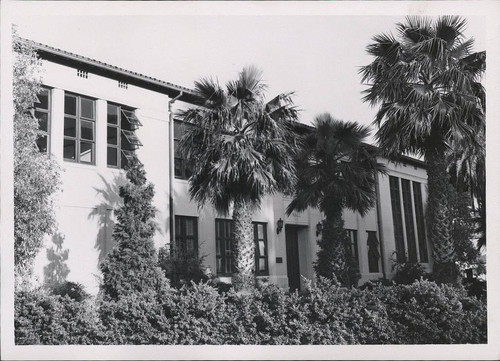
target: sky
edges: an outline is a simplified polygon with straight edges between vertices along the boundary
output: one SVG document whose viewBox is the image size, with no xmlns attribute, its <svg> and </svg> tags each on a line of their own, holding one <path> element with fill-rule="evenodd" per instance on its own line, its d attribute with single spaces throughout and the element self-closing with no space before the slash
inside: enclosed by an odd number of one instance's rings
<svg viewBox="0 0 500 361">
<path fill-rule="evenodd" d="M 337 2 L 336 7 L 312 2 L 291 6 L 270 2 L 261 3 L 225 4 L 207 2 L 189 7 L 189 3 L 163 4 L 153 3 L 130 4 L 118 3 L 89 3 L 11 2 L 10 19 L 16 25 L 20 36 L 179 85 L 192 88 L 195 80 L 210 76 L 219 80 L 221 84 L 235 77 L 244 66 L 255 65 L 263 71 L 263 80 L 268 86 L 267 99 L 271 99 L 279 93 L 293 91 L 295 104 L 300 110 L 300 121 L 310 124 L 316 115 L 327 112 L 339 119 L 370 125 L 377 111 L 361 100 L 365 88 L 358 73 L 359 67 L 370 63 L 372 59 L 365 50 L 374 34 L 391 32 L 396 34 L 395 24 L 404 20 L 404 15 L 412 11 L 404 9 L 393 15 L 393 5 L 373 7 L 360 1 L 353 10 Z M 485 50 L 485 18 L 472 12 L 466 36 L 476 38 L 476 51 Z M 371 13 L 360 9 L 372 9 Z"/>
</svg>

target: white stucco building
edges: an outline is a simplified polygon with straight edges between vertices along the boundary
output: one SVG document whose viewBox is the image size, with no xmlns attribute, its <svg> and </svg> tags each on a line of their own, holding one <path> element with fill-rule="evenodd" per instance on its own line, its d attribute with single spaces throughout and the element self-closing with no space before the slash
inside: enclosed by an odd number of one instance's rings
<svg viewBox="0 0 500 361">
<path fill-rule="evenodd" d="M 62 192 L 57 195 L 57 210 L 58 231 L 55 236 L 63 239 L 62 248 L 70 250 L 66 263 L 70 271 L 67 280 L 83 283 L 92 294 L 98 291 L 99 263 L 113 246 L 111 237 L 114 223 L 113 211 L 120 203 L 118 188 L 125 178 L 122 168 L 130 152 L 135 152 L 145 167 L 148 179 L 155 187 L 154 205 L 158 208 L 157 220 L 158 228 L 154 241 L 157 247 L 167 244 L 173 239 L 182 247 L 196 250 L 205 257 L 205 266 L 221 279 L 231 279 L 231 220 L 220 216 L 212 209 L 198 210 L 198 205 L 189 200 L 186 169 L 183 160 L 173 156 L 176 140 L 181 136 L 182 128 L 174 118 L 175 110 L 190 105 L 194 99 L 192 90 L 45 45 L 33 43 L 42 60 L 44 90 L 37 105 L 37 117 L 46 120 L 40 123 L 47 135 L 40 139 L 40 146 L 62 166 Z M 387 165 L 388 175 L 378 175 L 377 205 L 364 216 L 348 211 L 344 212 L 345 225 L 353 241 L 353 256 L 357 257 L 362 278 L 360 282 L 391 276 L 394 251 L 398 251 L 401 257 L 420 262 L 428 268 L 432 267 L 430 248 L 425 235 L 426 172 L 422 161 L 406 158 L 399 166 L 381 159 Z M 312 209 L 286 217 L 285 210 L 291 199 L 284 197 L 269 197 L 264 199 L 260 210 L 254 214 L 258 275 L 283 287 L 302 288 L 300 276 L 314 279 L 313 265 L 318 249 L 316 241 L 320 235 L 316 226 L 322 219 L 320 211 Z M 45 252 L 41 252 L 36 263 L 36 272 L 43 282 L 44 268 L 49 261 Z M 46 247 L 53 247 L 52 239 L 47 239 Z M 278 230 L 279 219 L 283 221 L 283 228 Z"/>
</svg>

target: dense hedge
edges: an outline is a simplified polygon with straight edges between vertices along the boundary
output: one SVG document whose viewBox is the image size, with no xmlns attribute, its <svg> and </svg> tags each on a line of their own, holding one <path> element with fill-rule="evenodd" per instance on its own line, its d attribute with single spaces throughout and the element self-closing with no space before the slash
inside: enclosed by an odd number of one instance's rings
<svg viewBox="0 0 500 361">
<path fill-rule="evenodd" d="M 16 344 L 283 344 L 425 344 L 448 343 L 486 343 L 486 303 L 468 295 L 464 289 L 421 280 L 409 285 L 373 285 L 364 289 L 345 289 L 323 280 L 303 294 L 289 294 L 273 285 L 262 286 L 248 293 L 220 293 L 209 284 L 192 284 L 179 290 L 172 290 L 162 302 L 153 297 L 131 295 L 114 302 L 85 300 L 79 301 L 38 291 L 16 293 L 15 322 Z"/>
</svg>

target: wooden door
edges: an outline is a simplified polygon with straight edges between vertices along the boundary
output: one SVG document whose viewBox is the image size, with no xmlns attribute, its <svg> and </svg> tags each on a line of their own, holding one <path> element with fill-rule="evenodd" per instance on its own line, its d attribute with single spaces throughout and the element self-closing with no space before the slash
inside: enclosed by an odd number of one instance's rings
<svg viewBox="0 0 500 361">
<path fill-rule="evenodd" d="M 300 272 L 299 263 L 298 240 L 298 228 L 291 226 L 285 226 L 286 246 L 287 272 L 288 279 L 290 291 L 300 290 Z"/>
</svg>

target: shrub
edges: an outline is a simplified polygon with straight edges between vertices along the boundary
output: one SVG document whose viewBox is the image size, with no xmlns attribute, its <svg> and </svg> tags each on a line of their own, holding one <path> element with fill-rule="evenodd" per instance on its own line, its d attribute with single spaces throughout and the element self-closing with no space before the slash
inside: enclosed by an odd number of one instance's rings
<svg viewBox="0 0 500 361">
<path fill-rule="evenodd" d="M 20 293 L 16 295 L 16 343 L 23 344 L 136 344 L 226 345 L 258 344 L 262 345 L 337 344 L 397 344 L 486 343 L 486 303 L 473 297 L 468 297 L 464 289 L 427 281 L 418 281 L 410 285 L 391 285 L 374 284 L 364 289 L 351 289 L 343 288 L 327 279 L 320 279 L 316 285 L 309 285 L 306 293 L 288 293 L 274 285 L 260 285 L 250 291 L 236 292 L 232 289 L 221 294 L 211 284 L 191 282 L 178 290 L 172 289 L 160 302 L 154 290 L 140 295 L 132 293 L 117 300 L 103 300 L 98 306 L 98 318 L 89 301 L 77 302 L 68 297 L 55 296 L 44 293 Z"/>
<path fill-rule="evenodd" d="M 107 344 L 163 344 L 168 343 L 168 339 L 164 335 L 168 322 L 165 316 L 161 304 L 157 301 L 155 292 L 148 292 L 148 294 L 140 294 L 132 293 L 117 300 L 107 301 L 100 303 L 98 311 L 100 319 L 105 330 Z"/>
<path fill-rule="evenodd" d="M 80 302 L 91 297 L 84 289 L 84 287 L 82 284 L 68 281 L 65 282 L 51 287 L 50 292 L 54 295 L 58 295 L 63 297 L 66 296 L 75 301 Z"/>
<path fill-rule="evenodd" d="M 169 281 L 171 286 L 175 288 L 180 288 L 184 285 L 188 284 L 192 281 L 196 283 L 205 282 L 211 278 L 203 266 L 203 261 L 205 257 L 197 257 L 192 253 L 177 251 L 175 253 L 171 254 L 167 247 L 162 247 L 159 251 L 158 261 L 160 266 L 164 272 Z"/>
<path fill-rule="evenodd" d="M 15 293 L 15 343 L 23 345 L 41 344 L 46 345 L 80 344 L 100 344 L 106 341 L 96 313 L 90 301 L 78 302 L 66 296 L 51 295 L 40 289 L 29 291 L 20 291 Z"/>
<path fill-rule="evenodd" d="M 421 280 L 409 285 L 399 285 L 391 287 L 381 287 L 374 289 L 374 293 L 386 305 L 388 317 L 395 326 L 398 337 L 393 341 L 404 344 L 479 343 L 486 342 L 486 306 L 479 301 L 467 296 L 465 289 L 448 285 L 438 285 L 434 282 Z"/>
<path fill-rule="evenodd" d="M 409 285 L 427 275 L 424 268 L 420 263 L 408 262 L 400 262 L 402 263 L 396 261 L 393 265 L 392 268 L 395 274 L 392 280 L 397 284 L 402 284 Z"/>
<path fill-rule="evenodd" d="M 158 265 L 156 250 L 153 243 L 153 237 L 157 227 L 154 221 L 156 210 L 152 203 L 154 195 L 154 188 L 152 184 L 147 182 L 146 175 L 142 165 L 136 159 L 129 167 L 126 174 L 128 181 L 126 185 L 120 187 L 119 194 L 124 203 L 122 207 L 115 211 L 117 219 L 117 223 L 113 231 L 113 239 L 116 245 L 106 256 L 100 267 L 103 277 L 101 288 L 104 301 L 118 301 L 123 297 L 127 297 L 133 293 L 140 295 L 156 292 L 158 300 L 162 298 L 167 290 L 168 283 L 162 271 Z"/>
</svg>

